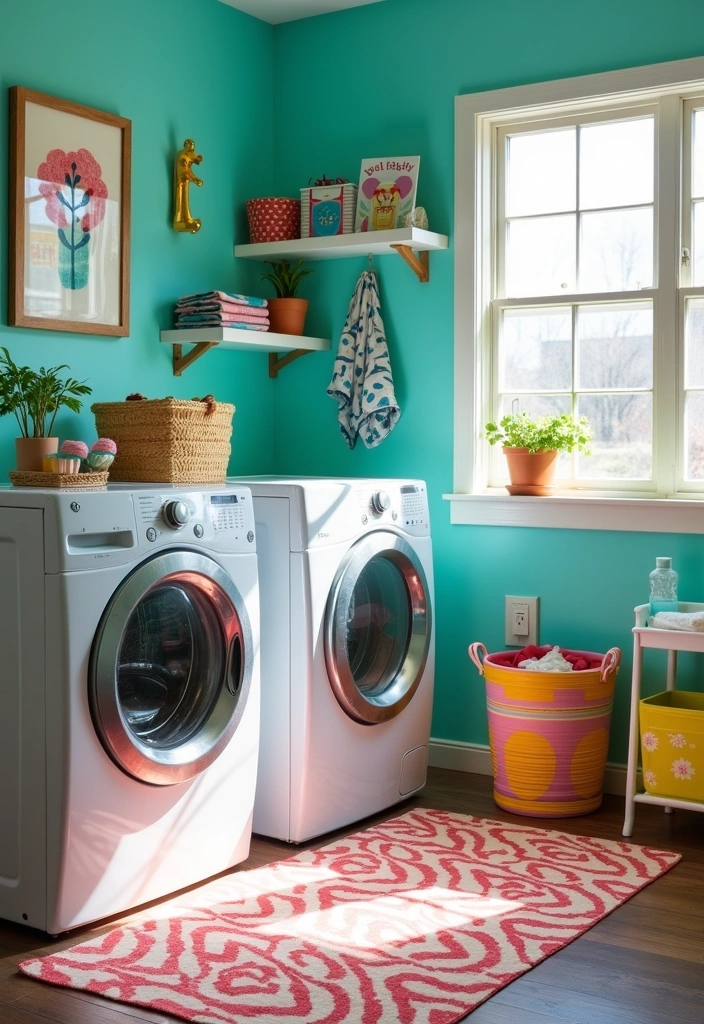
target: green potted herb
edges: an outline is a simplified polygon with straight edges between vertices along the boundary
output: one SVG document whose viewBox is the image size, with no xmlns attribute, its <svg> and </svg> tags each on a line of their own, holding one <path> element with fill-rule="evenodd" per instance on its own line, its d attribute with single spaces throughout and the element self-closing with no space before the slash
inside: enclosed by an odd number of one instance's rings
<svg viewBox="0 0 704 1024">
<path fill-rule="evenodd" d="M 485 435 L 491 445 L 501 444 L 506 455 L 511 485 L 506 485 L 510 494 L 544 495 L 552 493 L 558 452 L 577 450 L 589 455 L 589 444 L 593 437 L 585 416 L 577 420 L 567 414 L 534 418 L 525 413 L 504 416 L 498 424 L 491 422 L 485 425 Z"/>
<path fill-rule="evenodd" d="M 58 437 L 52 436 L 56 416 L 60 408 L 66 408 L 78 413 L 83 405 L 79 397 L 91 394 L 92 389 L 83 382 L 70 378 L 61 378 L 61 371 L 68 369 L 66 364 L 48 368 L 41 367 L 38 371 L 15 364 L 6 348 L 1 348 L 0 353 L 0 416 L 15 415 L 21 435 L 15 440 L 17 470 L 41 471 L 43 457 L 58 452 Z"/>
<path fill-rule="evenodd" d="M 277 262 L 268 262 L 273 272 L 262 275 L 262 279 L 270 281 L 274 286 L 277 298 L 268 300 L 270 327 L 271 332 L 302 336 L 308 307 L 308 300 L 295 297 L 297 290 L 303 279 L 315 271 L 311 269 L 302 269 L 302 259 L 293 265 L 288 259 Z"/>
</svg>

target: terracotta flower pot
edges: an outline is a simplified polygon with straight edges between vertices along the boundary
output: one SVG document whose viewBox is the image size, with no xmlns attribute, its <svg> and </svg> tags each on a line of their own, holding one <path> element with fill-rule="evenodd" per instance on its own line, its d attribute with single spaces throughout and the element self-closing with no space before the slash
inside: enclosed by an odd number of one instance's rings
<svg viewBox="0 0 704 1024">
<path fill-rule="evenodd" d="M 308 300 L 296 298 L 279 298 L 268 300 L 268 306 L 270 325 L 270 332 L 301 336 L 303 334 L 308 305 Z"/>
<path fill-rule="evenodd" d="M 554 492 L 554 478 L 558 452 L 554 450 L 542 450 L 531 454 L 526 448 L 503 447 L 503 451 L 506 456 L 509 473 L 511 480 L 511 485 L 507 485 L 507 489 L 511 495 L 532 495 L 545 496 Z"/>
<path fill-rule="evenodd" d="M 21 437 L 15 439 L 16 459 L 16 469 L 22 471 L 39 472 L 43 471 L 42 461 L 45 456 L 57 453 L 59 441 L 58 437 L 29 437 L 31 438 Z"/>
</svg>

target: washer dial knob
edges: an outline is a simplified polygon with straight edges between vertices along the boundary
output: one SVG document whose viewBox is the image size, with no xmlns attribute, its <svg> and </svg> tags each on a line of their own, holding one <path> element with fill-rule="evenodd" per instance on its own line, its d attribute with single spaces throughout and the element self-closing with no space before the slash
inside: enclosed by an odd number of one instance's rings
<svg viewBox="0 0 704 1024">
<path fill-rule="evenodd" d="M 387 492 L 380 490 L 374 493 L 371 500 L 372 508 L 376 513 L 380 514 L 389 509 L 391 505 L 391 499 Z"/>
<path fill-rule="evenodd" d="M 174 529 L 180 529 L 187 524 L 189 517 L 189 511 L 185 503 L 179 500 L 172 500 L 165 503 L 163 507 L 163 517 L 168 526 Z"/>
</svg>

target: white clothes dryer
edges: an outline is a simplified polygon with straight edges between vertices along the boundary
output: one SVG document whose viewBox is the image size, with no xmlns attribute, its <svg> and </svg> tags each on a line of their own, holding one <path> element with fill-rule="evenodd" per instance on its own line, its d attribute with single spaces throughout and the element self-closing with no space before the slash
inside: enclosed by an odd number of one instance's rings
<svg viewBox="0 0 704 1024">
<path fill-rule="evenodd" d="M 0 916 L 55 934 L 170 894 L 242 862 L 249 851 L 258 748 L 259 708 L 259 619 L 257 560 L 251 495 L 246 487 L 174 490 L 159 484 L 146 488 L 87 491 L 0 488 L 0 692 L 3 698 L 0 719 Z"/>
<path fill-rule="evenodd" d="M 262 478 L 243 480 L 252 490 L 257 528 L 262 613 L 262 721 L 253 831 L 287 841 L 299 842 L 349 824 L 397 803 L 423 787 L 426 777 L 434 675 L 432 555 L 426 487 L 422 481 Z"/>
</svg>

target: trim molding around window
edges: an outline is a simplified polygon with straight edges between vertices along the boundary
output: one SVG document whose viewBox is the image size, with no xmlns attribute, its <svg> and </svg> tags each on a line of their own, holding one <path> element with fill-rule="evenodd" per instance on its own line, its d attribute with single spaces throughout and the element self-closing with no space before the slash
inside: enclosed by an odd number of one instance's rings
<svg viewBox="0 0 704 1024">
<path fill-rule="evenodd" d="M 479 441 L 491 380 L 486 309 L 494 268 L 494 229 L 496 197 L 493 193 L 493 138 L 498 127 L 521 118 L 572 115 L 582 110 L 657 102 L 675 91 L 685 96 L 704 93 L 704 57 L 456 97 L 455 230 L 454 493 L 443 496 L 450 501 L 452 523 L 558 527 L 580 529 L 637 530 L 704 533 L 704 492 L 695 486 L 691 493 L 675 493 L 660 479 L 661 493 L 627 494 L 571 491 L 551 498 L 518 498 L 489 487 L 488 446 Z M 670 197 L 668 212 L 680 231 L 675 196 Z M 667 415 L 672 412 L 672 396 L 662 396 Z M 680 143 L 674 137 L 659 140 L 672 149 Z"/>
</svg>

